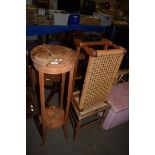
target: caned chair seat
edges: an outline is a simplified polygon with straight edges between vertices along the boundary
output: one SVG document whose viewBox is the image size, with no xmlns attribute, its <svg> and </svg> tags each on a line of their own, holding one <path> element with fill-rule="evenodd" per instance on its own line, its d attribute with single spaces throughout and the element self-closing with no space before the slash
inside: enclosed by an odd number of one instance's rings
<svg viewBox="0 0 155 155">
<path fill-rule="evenodd" d="M 100 102 L 102 103 L 97 103 L 97 105 L 92 106 L 94 105 L 88 107 L 88 108 L 81 111 L 78 110 L 77 105 L 76 107 L 74 103 L 73 106 L 77 115 L 80 120 L 85 118 L 91 115 L 95 114 L 100 111 L 102 111 L 108 107 L 108 104 L 104 102 Z M 77 102 L 78 105 L 80 102 L 80 96 L 77 96 L 74 98 Z"/>
</svg>

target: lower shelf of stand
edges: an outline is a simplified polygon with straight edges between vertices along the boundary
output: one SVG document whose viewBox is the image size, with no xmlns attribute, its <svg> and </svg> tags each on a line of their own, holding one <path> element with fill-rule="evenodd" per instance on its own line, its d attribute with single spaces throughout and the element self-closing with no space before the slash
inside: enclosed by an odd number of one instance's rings
<svg viewBox="0 0 155 155">
<path fill-rule="evenodd" d="M 48 128 L 52 129 L 53 128 L 58 128 L 62 126 L 64 124 L 65 120 L 65 114 L 63 109 L 57 106 L 49 106 L 45 108 L 44 118 L 45 122 L 45 127 Z"/>
</svg>

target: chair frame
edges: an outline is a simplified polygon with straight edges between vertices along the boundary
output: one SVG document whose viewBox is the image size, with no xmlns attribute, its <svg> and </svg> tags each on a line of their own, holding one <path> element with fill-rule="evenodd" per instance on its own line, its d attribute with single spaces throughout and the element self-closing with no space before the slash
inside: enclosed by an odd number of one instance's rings
<svg viewBox="0 0 155 155">
<path fill-rule="evenodd" d="M 79 113 L 81 113 L 85 110 L 79 105 L 81 104 L 77 102 L 75 98 L 80 95 L 80 92 L 73 92 L 71 101 L 72 103 L 72 105 L 70 111 L 70 117 L 71 123 L 73 127 L 74 131 L 73 140 L 75 140 L 76 139 L 79 132 L 79 129 L 93 123 L 97 121 L 99 121 L 99 127 L 102 124 L 111 106 L 108 103 L 106 99 L 105 104 L 105 105 L 101 107 L 91 111 L 87 113 L 85 113 L 80 116 Z M 127 50 L 122 47 L 117 45 L 106 39 L 102 40 L 103 41 L 89 42 L 83 42 L 77 39 L 75 39 L 74 42 L 77 48 L 77 54 L 79 58 L 80 54 L 80 49 L 83 48 L 86 53 L 89 57 L 89 61 L 91 57 L 92 58 L 97 58 L 99 54 L 103 54 L 107 53 L 111 50 L 117 53 L 121 53 L 122 55 L 119 61 L 117 68 L 115 72 L 115 77 L 113 78 L 113 82 L 111 82 L 111 88 L 115 80 L 116 75 L 120 66 L 121 62 L 126 51 Z M 99 117 L 99 116 L 95 119 L 84 124 L 80 123 L 83 122 L 81 121 L 88 117 L 96 114 L 102 111 L 103 111 L 103 113 L 102 117 Z M 104 46 L 104 50 L 95 50 L 89 47 L 95 45 L 102 45 Z M 74 87 L 75 76 L 76 78 L 76 72 L 78 64 L 78 58 L 75 68 L 73 85 Z M 110 46 L 113 48 L 115 48 L 115 50 L 112 49 L 108 50 L 108 47 Z M 87 87 L 85 83 L 84 82 L 83 88 L 84 90 L 84 87 Z M 88 77 L 85 77 L 85 81 L 86 79 Z M 82 91 L 83 94 L 83 89 Z"/>
</svg>

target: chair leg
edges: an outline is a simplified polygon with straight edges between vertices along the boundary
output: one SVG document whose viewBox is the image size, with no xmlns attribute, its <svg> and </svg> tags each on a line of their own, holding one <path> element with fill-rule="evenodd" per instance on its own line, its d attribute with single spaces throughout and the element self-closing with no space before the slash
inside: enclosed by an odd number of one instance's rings
<svg viewBox="0 0 155 155">
<path fill-rule="evenodd" d="M 101 127 L 105 119 L 107 114 L 108 114 L 109 110 L 109 108 L 105 110 L 104 110 L 101 118 L 99 122 L 99 127 Z"/>
<path fill-rule="evenodd" d="M 42 126 L 42 145 L 46 144 L 45 143 L 46 135 L 46 130 L 45 126 Z"/>
<path fill-rule="evenodd" d="M 77 137 L 79 132 L 80 126 L 80 121 L 78 119 L 76 122 L 76 126 L 73 137 L 73 140 L 74 142 Z"/>
<path fill-rule="evenodd" d="M 67 123 L 65 122 L 64 126 L 63 124 L 64 136 L 66 140 L 67 138 Z"/>
</svg>

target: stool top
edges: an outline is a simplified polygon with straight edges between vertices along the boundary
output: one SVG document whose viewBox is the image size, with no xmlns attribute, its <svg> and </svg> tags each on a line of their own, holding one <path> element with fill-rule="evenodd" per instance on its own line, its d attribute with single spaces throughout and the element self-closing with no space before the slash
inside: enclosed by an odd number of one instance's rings
<svg viewBox="0 0 155 155">
<path fill-rule="evenodd" d="M 76 52 L 72 49 L 61 45 L 57 45 L 45 44 L 44 45 L 40 45 L 32 49 L 31 54 L 31 58 L 34 64 L 34 67 L 39 71 L 41 71 L 45 73 L 57 74 L 65 72 L 71 67 L 75 64 L 76 58 Z"/>
</svg>

